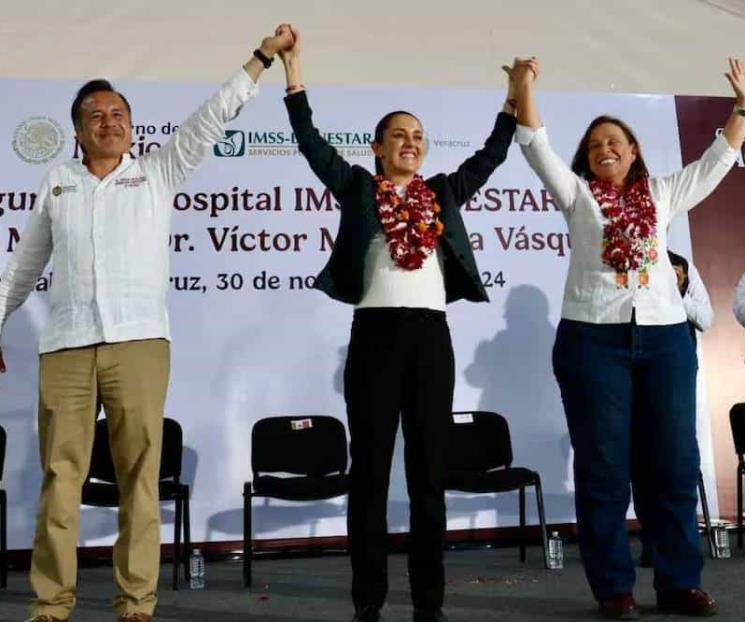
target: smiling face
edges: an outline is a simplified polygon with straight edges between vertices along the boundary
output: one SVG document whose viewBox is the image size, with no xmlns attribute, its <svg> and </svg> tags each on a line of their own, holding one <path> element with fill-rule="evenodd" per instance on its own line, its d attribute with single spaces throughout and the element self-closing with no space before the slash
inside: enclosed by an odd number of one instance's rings
<svg viewBox="0 0 745 622">
<path fill-rule="evenodd" d="M 394 115 L 389 119 L 380 141 L 375 141 L 372 145 L 373 151 L 381 163 L 384 176 L 395 183 L 407 183 L 417 172 L 421 166 L 425 154 L 424 139 L 424 133 L 420 123 L 416 117 L 406 113 L 399 113 Z"/>
<path fill-rule="evenodd" d="M 608 122 L 597 125 L 590 134 L 588 142 L 587 163 L 592 175 L 599 180 L 608 182 L 617 187 L 622 187 L 625 183 L 631 167 L 638 155 L 638 148 L 635 142 L 630 141 L 623 129 L 615 123 Z"/>
<path fill-rule="evenodd" d="M 120 95 L 110 91 L 96 91 L 84 98 L 80 107 L 79 122 L 76 133 L 79 142 L 85 149 L 87 160 L 115 159 L 130 151 L 131 146 L 131 135 L 132 131 L 130 114 L 128 108 Z"/>
</svg>

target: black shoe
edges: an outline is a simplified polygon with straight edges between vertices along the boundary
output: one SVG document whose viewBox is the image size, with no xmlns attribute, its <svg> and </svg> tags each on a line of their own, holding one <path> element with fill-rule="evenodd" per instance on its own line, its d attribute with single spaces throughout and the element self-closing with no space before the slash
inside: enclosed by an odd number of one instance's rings
<svg viewBox="0 0 745 622">
<path fill-rule="evenodd" d="M 380 609 L 374 606 L 369 606 L 363 608 L 357 609 L 353 618 L 351 622 L 381 622 Z"/>
<path fill-rule="evenodd" d="M 414 609 L 413 622 L 448 622 L 447 618 L 440 608 L 434 611 L 421 609 Z"/>
<path fill-rule="evenodd" d="M 599 601 L 599 612 L 602 618 L 617 620 L 635 620 L 639 618 L 639 609 L 631 593 L 621 593 Z"/>
<path fill-rule="evenodd" d="M 666 591 L 657 591 L 657 607 L 658 611 L 666 613 L 677 613 L 685 615 L 700 617 L 713 616 L 718 613 L 718 608 L 716 603 L 712 597 L 701 589 L 695 588 L 691 589 Z"/>
</svg>

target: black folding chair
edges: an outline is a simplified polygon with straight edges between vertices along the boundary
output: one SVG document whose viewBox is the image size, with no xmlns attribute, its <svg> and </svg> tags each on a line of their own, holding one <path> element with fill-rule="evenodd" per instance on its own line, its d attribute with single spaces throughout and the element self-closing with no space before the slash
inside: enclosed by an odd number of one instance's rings
<svg viewBox="0 0 745 622">
<path fill-rule="evenodd" d="M 702 472 L 699 471 L 698 485 L 699 497 L 702 509 L 704 520 L 704 529 L 706 537 L 709 554 L 710 558 L 716 558 L 716 548 L 709 510 L 708 501 Z"/>
<path fill-rule="evenodd" d="M 525 488 L 531 486 L 535 488 L 537 508 L 539 517 L 545 567 L 549 568 L 547 535 L 540 475 L 535 471 L 525 468 L 512 466 L 513 455 L 508 424 L 505 418 L 497 413 L 484 411 L 462 411 L 453 413 L 448 432 L 448 446 L 446 452 L 446 470 L 445 489 L 473 493 L 497 493 L 517 490 L 519 495 L 520 545 L 520 558 L 523 563 L 526 559 L 526 531 Z"/>
<path fill-rule="evenodd" d="M 253 549 L 252 532 L 252 498 L 265 497 L 295 501 L 304 501 L 328 499 L 346 495 L 349 489 L 347 446 L 346 432 L 341 422 L 333 417 L 325 416 L 289 417 L 289 416 L 260 419 L 253 427 L 251 442 L 251 457 L 253 480 L 244 483 L 244 515 L 243 570 L 244 586 L 251 586 Z M 293 474 L 289 476 L 272 475 L 278 473 Z"/>
<path fill-rule="evenodd" d="M 738 548 L 743 548 L 743 479 L 745 476 L 745 403 L 737 403 L 732 406 L 729 415 L 733 439 L 738 461 L 736 474 L 737 482 L 737 536 Z"/>
<path fill-rule="evenodd" d="M 175 501 L 174 538 L 172 589 L 178 590 L 178 565 L 183 562 L 185 579 L 190 579 L 189 558 L 191 544 L 190 535 L 189 486 L 180 481 L 183 449 L 183 433 L 180 425 L 173 419 L 165 418 L 163 422 L 164 427 L 159 482 L 159 501 Z M 105 418 L 96 421 L 94 443 L 90 469 L 82 490 L 82 504 L 87 506 L 106 507 L 119 507 L 119 492 L 109 446 L 108 424 Z M 181 527 L 184 531 L 184 547 L 181 546 Z"/>
</svg>

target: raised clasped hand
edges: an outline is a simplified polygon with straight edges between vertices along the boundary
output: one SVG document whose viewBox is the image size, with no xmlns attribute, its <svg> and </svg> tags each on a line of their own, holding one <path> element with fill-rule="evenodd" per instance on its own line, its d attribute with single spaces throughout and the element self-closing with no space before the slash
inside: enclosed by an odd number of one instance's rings
<svg viewBox="0 0 745 622">
<path fill-rule="evenodd" d="M 294 42 L 291 29 L 285 24 L 281 24 L 275 31 L 274 35 L 264 38 L 261 43 L 261 49 L 270 56 L 280 52 L 292 46 Z"/>
<path fill-rule="evenodd" d="M 519 85 L 534 81 L 537 77 L 539 73 L 539 63 L 536 57 L 533 56 L 529 58 L 515 58 L 511 67 L 508 72 L 512 80 Z"/>
<path fill-rule="evenodd" d="M 290 24 L 283 23 L 279 25 L 275 31 L 275 36 L 284 38 L 282 39 L 288 43 L 278 50 L 281 60 L 285 63 L 291 58 L 299 56 L 301 49 L 301 40 L 299 31 Z"/>
</svg>

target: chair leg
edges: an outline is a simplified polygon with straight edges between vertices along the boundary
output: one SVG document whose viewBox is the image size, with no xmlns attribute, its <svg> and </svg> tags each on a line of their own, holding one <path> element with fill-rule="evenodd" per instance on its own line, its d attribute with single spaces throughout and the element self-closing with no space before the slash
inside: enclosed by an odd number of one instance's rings
<svg viewBox="0 0 745 622">
<path fill-rule="evenodd" d="M 244 502 L 243 515 L 244 523 L 243 546 L 243 573 L 244 587 L 250 587 L 252 582 L 252 483 L 247 481 L 244 485 Z"/>
<path fill-rule="evenodd" d="M 743 548 L 743 476 L 744 474 L 742 465 L 738 465 L 737 474 L 737 521 L 738 543 L 738 548 Z"/>
<path fill-rule="evenodd" d="M 347 522 L 346 533 L 346 537 L 344 550 L 345 554 L 351 558 L 351 544 L 350 540 L 348 523 Z M 344 509 L 344 515 L 348 517 L 349 507 L 349 490 L 346 493 L 346 505 Z M 447 516 L 446 518 L 446 525 L 447 523 Z"/>
<path fill-rule="evenodd" d="M 519 531 L 520 545 L 520 562 L 526 562 L 526 539 L 525 535 L 526 527 L 525 491 L 525 487 L 521 486 L 519 489 L 519 515 L 520 527 Z"/>
<path fill-rule="evenodd" d="M 540 476 L 536 474 L 535 486 L 536 500 L 539 518 L 544 557 L 544 565 L 546 569 L 549 569 L 549 551 L 547 535 L 547 531 L 543 498 Z"/>
<path fill-rule="evenodd" d="M 707 497 L 703 478 L 703 474 L 699 471 L 698 487 L 700 500 L 701 503 L 705 526 L 705 532 L 708 548 L 710 558 L 716 558 L 713 536 L 714 537 L 712 529 Z"/>
<path fill-rule="evenodd" d="M 189 582 L 191 578 L 190 563 L 190 558 L 192 551 L 190 529 L 190 489 L 188 484 L 182 485 L 183 512 L 184 546 L 182 559 L 183 557 L 184 574 L 186 581 Z"/>
<path fill-rule="evenodd" d="M 172 590 L 178 590 L 178 577 L 181 560 L 181 536 L 182 514 L 182 500 L 180 492 L 178 490 L 175 500 L 174 536 L 173 564 L 172 577 Z"/>
<path fill-rule="evenodd" d="M 8 560 L 7 547 L 7 498 L 5 490 L 0 490 L 0 588 L 7 588 L 7 582 Z"/>
</svg>

